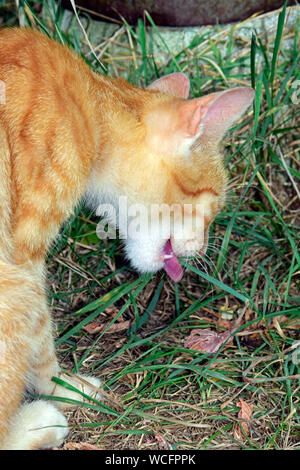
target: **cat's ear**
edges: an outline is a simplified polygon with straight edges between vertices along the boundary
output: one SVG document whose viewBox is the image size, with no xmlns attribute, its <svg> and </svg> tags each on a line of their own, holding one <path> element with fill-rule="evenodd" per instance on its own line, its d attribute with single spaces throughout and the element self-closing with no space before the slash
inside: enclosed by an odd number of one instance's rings
<svg viewBox="0 0 300 470">
<path fill-rule="evenodd" d="M 186 99 L 189 97 L 190 83 L 189 78 L 185 74 L 181 73 L 173 73 L 160 78 L 148 86 L 148 89 L 158 91 L 161 93 L 167 93 L 173 95 L 174 97 Z"/>
<path fill-rule="evenodd" d="M 195 139 L 199 136 L 216 141 L 220 140 L 228 129 L 237 121 L 250 105 L 254 97 L 254 90 L 249 87 L 241 87 L 232 89 L 212 94 L 187 102 L 185 109 L 182 109 L 185 119 L 185 124 L 188 136 Z M 180 115 L 182 120 L 183 114 Z"/>
</svg>

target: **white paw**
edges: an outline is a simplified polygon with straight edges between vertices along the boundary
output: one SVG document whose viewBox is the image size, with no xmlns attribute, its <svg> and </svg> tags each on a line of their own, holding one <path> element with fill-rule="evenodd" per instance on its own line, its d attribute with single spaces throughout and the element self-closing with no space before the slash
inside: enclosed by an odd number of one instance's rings
<svg viewBox="0 0 300 470">
<path fill-rule="evenodd" d="M 39 400 L 22 406 L 14 417 L 11 424 L 11 428 L 5 444 L 5 449 L 26 450 L 30 450 L 56 447 L 62 444 L 69 431 L 66 418 L 55 406 L 43 400 Z"/>
<path fill-rule="evenodd" d="M 103 398 L 101 394 L 97 389 L 101 386 L 101 381 L 97 378 L 92 376 L 88 376 L 79 374 L 75 377 L 71 377 L 64 374 L 60 374 L 59 378 L 76 389 L 77 391 L 69 389 L 63 386 L 56 384 L 55 388 L 52 394 L 54 396 L 84 402 L 89 400 L 80 394 L 82 393 L 86 395 L 97 400 L 101 400 Z M 57 406 L 63 408 L 71 406 L 75 406 L 73 404 L 64 402 L 56 402 Z"/>
</svg>

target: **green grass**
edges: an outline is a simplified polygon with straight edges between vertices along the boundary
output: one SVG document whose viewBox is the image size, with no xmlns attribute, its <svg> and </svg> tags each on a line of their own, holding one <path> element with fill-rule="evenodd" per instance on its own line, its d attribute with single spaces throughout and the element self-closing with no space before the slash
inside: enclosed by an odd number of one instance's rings
<svg viewBox="0 0 300 470">
<path fill-rule="evenodd" d="M 113 41 L 104 40 L 101 48 L 93 47 L 102 57 L 96 57 L 83 37 L 75 15 L 68 32 L 62 29 L 63 11 L 52 2 L 44 2 L 44 14 L 39 2 L 23 0 L 17 13 L 12 3 L 0 2 L 2 24 L 14 24 L 20 19 L 30 26 L 36 27 L 83 54 L 90 66 L 100 73 L 122 76 L 143 87 L 159 76 L 177 71 L 188 73 L 191 79 L 191 95 L 198 96 L 228 87 L 252 84 L 256 91 L 254 107 L 225 139 L 225 159 L 230 179 L 226 209 L 214 221 L 206 261 L 186 264 L 184 279 L 176 286 L 161 273 L 139 277 L 127 264 L 122 255 L 122 245 L 118 240 L 104 241 L 97 238 L 95 231 L 98 220 L 83 207 L 77 208 L 75 215 L 63 228 L 49 255 L 49 298 L 54 312 L 57 348 L 62 365 L 66 370 L 102 376 L 104 390 L 111 396 L 103 405 L 96 401 L 82 406 L 80 413 L 69 415 L 73 429 L 69 441 L 87 441 L 107 449 L 156 449 L 161 445 L 156 436 L 162 437 L 174 449 L 291 449 L 299 446 L 299 361 L 293 347 L 299 335 L 299 275 L 300 269 L 299 228 L 300 124 L 300 105 L 293 102 L 293 84 L 300 79 L 299 14 L 292 28 L 287 26 L 288 11 L 284 6 L 279 16 L 276 30 L 268 36 L 246 25 L 248 40 L 240 35 L 238 26 L 199 30 L 187 47 L 174 53 L 149 15 L 134 28 L 125 23 Z M 213 356 L 184 348 L 184 339 L 196 328 L 224 329 L 219 318 L 233 322 L 239 315 L 243 318 L 232 343 L 225 345 Z M 239 441 L 234 436 L 240 398 L 254 406 L 249 436 Z M 105 330 L 96 335 L 87 333 L 83 327 L 96 319 L 106 325 Z M 129 329 L 114 333 L 106 331 L 120 320 L 132 323 Z M 92 43 L 91 25 L 85 13 L 81 18 Z M 110 315 L 112 305 L 116 316 Z"/>
</svg>

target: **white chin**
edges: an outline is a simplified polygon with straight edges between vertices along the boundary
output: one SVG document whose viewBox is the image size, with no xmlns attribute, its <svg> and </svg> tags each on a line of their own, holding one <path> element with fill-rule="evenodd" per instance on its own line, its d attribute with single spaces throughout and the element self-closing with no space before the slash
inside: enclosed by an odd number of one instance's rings
<svg viewBox="0 0 300 470">
<path fill-rule="evenodd" d="M 160 259 L 160 255 L 162 251 L 165 242 L 156 240 L 147 239 L 139 240 L 127 239 L 125 245 L 125 249 L 127 257 L 130 261 L 131 265 L 140 273 L 152 272 L 156 272 L 162 269 L 164 265 Z"/>
</svg>

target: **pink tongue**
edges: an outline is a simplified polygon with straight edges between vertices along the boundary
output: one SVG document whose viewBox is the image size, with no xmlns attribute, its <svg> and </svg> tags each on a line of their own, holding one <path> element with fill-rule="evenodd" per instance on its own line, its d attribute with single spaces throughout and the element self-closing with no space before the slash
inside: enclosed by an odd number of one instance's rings
<svg viewBox="0 0 300 470">
<path fill-rule="evenodd" d="M 164 269 L 174 282 L 176 282 L 180 281 L 183 275 L 183 272 L 181 267 L 176 256 L 173 253 L 171 244 L 170 239 L 166 242 L 162 254 L 165 255 L 172 255 L 172 257 L 164 260 Z"/>
</svg>

